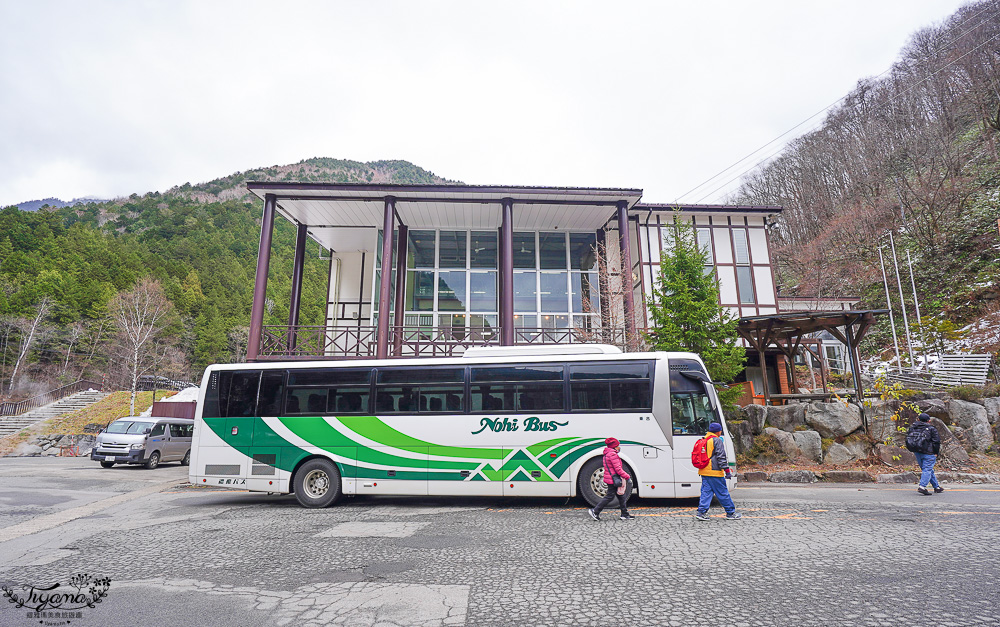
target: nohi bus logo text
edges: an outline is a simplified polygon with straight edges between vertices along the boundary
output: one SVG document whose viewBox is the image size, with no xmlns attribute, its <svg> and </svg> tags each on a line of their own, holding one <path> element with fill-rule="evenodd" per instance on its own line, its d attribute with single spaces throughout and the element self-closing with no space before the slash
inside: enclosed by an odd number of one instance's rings
<svg viewBox="0 0 1000 627">
<path fill-rule="evenodd" d="M 514 431 L 520 431 L 519 423 L 517 418 L 511 419 L 507 417 L 502 419 L 498 418 L 495 419 L 483 417 L 480 422 L 481 427 L 477 431 L 473 431 L 472 434 L 478 434 L 488 429 L 493 432 Z M 539 431 L 554 431 L 561 427 L 567 426 L 569 422 L 543 421 L 536 417 L 531 417 L 524 420 L 523 427 L 524 432 Z"/>
</svg>

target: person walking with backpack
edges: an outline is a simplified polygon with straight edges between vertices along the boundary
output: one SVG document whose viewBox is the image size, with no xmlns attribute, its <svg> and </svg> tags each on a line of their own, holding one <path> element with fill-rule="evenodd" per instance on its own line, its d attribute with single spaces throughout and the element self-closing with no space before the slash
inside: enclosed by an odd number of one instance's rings
<svg viewBox="0 0 1000 627">
<path fill-rule="evenodd" d="M 925 413 L 921 413 L 910 427 L 906 436 L 906 448 L 914 453 L 918 464 L 921 470 L 921 475 L 917 491 L 920 495 L 928 496 L 932 493 L 927 490 L 928 483 L 932 486 L 935 493 L 940 493 L 945 490 L 940 486 L 934 470 L 936 460 L 940 450 L 940 439 L 937 429 L 929 424 L 930 416 Z"/>
<path fill-rule="evenodd" d="M 696 519 L 700 521 L 709 521 L 708 513 L 713 496 L 717 497 L 725 510 L 727 520 L 739 520 L 743 516 L 735 511 L 735 505 L 730 495 L 726 481 L 732 476 L 725 450 L 724 441 L 721 435 L 723 428 L 720 423 L 714 422 L 709 425 L 708 432 L 704 438 L 698 440 L 692 453 L 692 461 L 702 478 L 701 494 Z"/>
<path fill-rule="evenodd" d="M 603 479 L 607 489 L 605 497 L 593 508 L 588 510 L 588 514 L 595 520 L 600 520 L 600 512 L 617 496 L 620 508 L 620 519 L 625 522 L 634 518 L 628 511 L 626 503 L 630 495 L 627 484 L 631 477 L 624 469 L 618 453 L 620 449 L 620 441 L 613 437 L 605 439 L 606 447 L 603 453 L 604 474 Z"/>
</svg>

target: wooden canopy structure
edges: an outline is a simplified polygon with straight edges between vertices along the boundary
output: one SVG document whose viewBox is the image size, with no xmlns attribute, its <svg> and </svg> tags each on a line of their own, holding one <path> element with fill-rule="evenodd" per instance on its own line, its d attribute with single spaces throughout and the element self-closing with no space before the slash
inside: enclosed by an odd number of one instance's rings
<svg viewBox="0 0 1000 627">
<path fill-rule="evenodd" d="M 759 353 L 762 365 L 764 361 L 764 352 L 771 346 L 791 360 L 803 345 L 803 337 L 819 331 L 827 331 L 847 347 L 856 393 L 855 400 L 859 406 L 863 407 L 863 390 L 860 377 L 860 366 L 857 347 L 870 330 L 875 321 L 876 316 L 888 313 L 886 309 L 874 310 L 824 311 L 806 311 L 741 318 L 736 331 Z M 765 405 L 770 401 L 766 368 L 763 368 Z M 797 386 L 793 367 L 791 373 L 793 390 Z"/>
</svg>

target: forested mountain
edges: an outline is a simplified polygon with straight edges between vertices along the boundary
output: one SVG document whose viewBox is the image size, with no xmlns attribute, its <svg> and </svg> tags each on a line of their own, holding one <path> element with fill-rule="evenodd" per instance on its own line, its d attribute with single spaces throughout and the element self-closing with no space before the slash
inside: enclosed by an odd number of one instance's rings
<svg viewBox="0 0 1000 627">
<path fill-rule="evenodd" d="M 10 206 L 0 211 L 0 374 L 4 391 L 9 387 L 12 369 L 42 302 L 50 304 L 35 330 L 24 373 L 15 383 L 39 382 L 45 389 L 58 380 L 116 375 L 115 361 L 108 358 L 114 338 L 106 307 L 116 293 L 132 288 L 141 276 L 157 279 L 173 306 L 167 335 L 176 341 L 162 347 L 168 359 L 161 359 L 160 372 L 177 378 L 193 378 L 207 363 L 236 360 L 245 350 L 260 230 L 261 202 L 246 191 L 248 180 L 401 183 L 452 183 L 405 161 L 360 162 L 317 158 L 290 165 L 270 167 L 239 173 L 197 185 L 186 183 L 170 190 L 108 201 L 26 212 Z M 287 322 L 295 228 L 285 220 L 276 220 L 268 293 L 267 324 Z M 311 240 L 304 273 L 301 323 L 323 324 L 327 268 Z"/>
<path fill-rule="evenodd" d="M 795 140 L 779 155 L 745 178 L 734 201 L 785 207 L 772 238 L 777 245 L 776 259 L 783 294 L 806 297 L 860 295 L 868 307 L 886 307 L 878 249 L 889 255 L 887 234 L 893 232 L 899 259 L 905 264 L 908 251 L 912 259 L 921 312 L 961 324 L 995 312 L 1000 305 L 1000 265 L 997 230 L 1000 206 L 1000 1 L 969 3 L 938 26 L 915 33 L 890 70 L 877 78 L 865 79 L 828 115 L 818 129 Z M 908 312 L 914 314 L 908 271 L 904 264 L 902 276 Z M 890 259 L 889 277 L 895 309 L 899 312 L 899 300 Z M 882 326 L 883 342 L 888 331 L 887 321 Z"/>
</svg>

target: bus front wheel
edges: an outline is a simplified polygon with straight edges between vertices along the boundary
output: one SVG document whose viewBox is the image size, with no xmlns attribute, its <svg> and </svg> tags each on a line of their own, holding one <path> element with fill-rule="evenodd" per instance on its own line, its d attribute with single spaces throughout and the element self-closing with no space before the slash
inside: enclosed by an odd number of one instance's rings
<svg viewBox="0 0 1000 627">
<path fill-rule="evenodd" d="M 578 476 L 578 493 L 591 507 L 596 506 L 601 499 L 607 494 L 607 486 L 603 481 L 604 472 L 603 463 L 603 458 L 598 457 L 585 462 Z M 626 486 L 626 502 L 633 492 L 633 480 L 629 479 Z M 634 478 L 634 473 L 628 464 L 622 462 L 624 471 Z M 612 505 L 618 502 L 613 500 Z"/>
<path fill-rule="evenodd" d="M 294 488 L 296 498 L 302 507 L 313 508 L 322 508 L 333 504 L 341 496 L 341 474 L 334 463 L 325 459 L 314 459 L 306 462 L 298 470 L 295 475 Z"/>
</svg>

